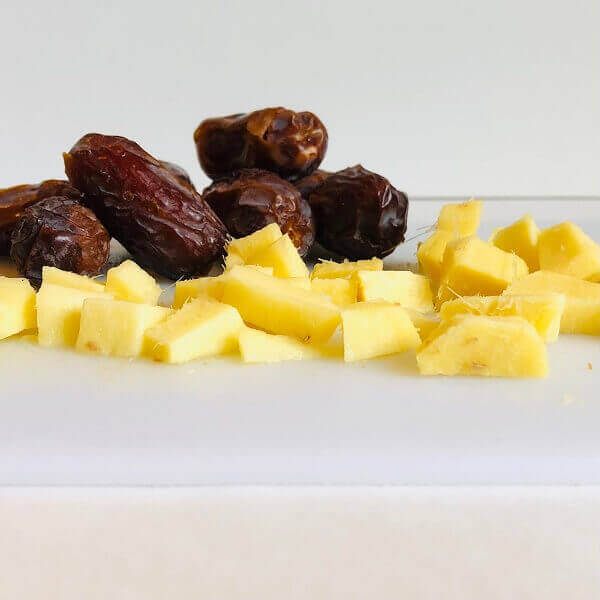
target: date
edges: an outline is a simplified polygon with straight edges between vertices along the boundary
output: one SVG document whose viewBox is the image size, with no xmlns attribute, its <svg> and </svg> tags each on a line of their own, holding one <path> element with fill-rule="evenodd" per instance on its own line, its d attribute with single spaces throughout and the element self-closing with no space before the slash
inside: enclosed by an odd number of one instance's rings
<svg viewBox="0 0 600 600">
<path fill-rule="evenodd" d="M 333 173 L 319 169 L 307 176 L 294 182 L 294 184 L 301 194 L 303 198 L 308 199 L 309 195 L 322 183 L 333 174 Z"/>
<path fill-rule="evenodd" d="M 313 210 L 317 227 L 317 241 L 327 250 L 351 259 L 365 259 L 373 257 L 383 257 L 389 254 L 404 240 L 407 224 L 408 200 L 405 194 L 394 188 L 387 179 L 358 165 L 332 174 L 309 195 L 308 200 Z"/>
<path fill-rule="evenodd" d="M 193 135 L 200 164 L 207 175 L 213 179 L 227 177 L 244 168 L 257 168 L 272 171 L 286 179 L 293 180 L 308 175 L 318 168 L 325 155 L 328 142 L 328 134 L 324 125 L 317 116 L 310 112 L 296 112 L 280 107 L 263 109 L 248 113 L 207 119 L 200 124 Z"/>
<path fill-rule="evenodd" d="M 264 170 L 254 169 L 246 169 L 229 178 L 215 182 L 204 190 L 203 197 L 223 222 L 232 236 L 238 238 L 248 235 L 272 223 L 277 223 L 283 232 L 288 234 L 302 256 L 306 255 L 314 242 L 315 234 L 315 226 L 310 206 L 293 185 L 275 174 Z"/>
<path fill-rule="evenodd" d="M 0 190 L 0 256 L 9 256 L 11 234 L 15 224 L 26 208 L 40 201 L 53 196 L 63 196 L 77 200 L 81 199 L 81 194 L 68 181 L 58 180 L 47 180 L 37 184 L 26 184 Z"/>
<path fill-rule="evenodd" d="M 10 254 L 19 271 L 35 285 L 40 286 L 43 266 L 51 266 L 80 274 L 91 276 L 99 274 L 108 261 L 110 245 L 110 236 L 93 212 L 75 200 L 64 196 L 54 196 L 41 201 L 25 209 L 15 225 L 11 237 L 12 242 Z"/>
<path fill-rule="evenodd" d="M 179 182 L 187 187 L 191 188 L 195 191 L 197 191 L 187 171 L 177 164 L 166 161 L 159 161 L 161 165 L 171 172 Z"/>
<path fill-rule="evenodd" d="M 186 184 L 169 168 L 149 154 L 134 142 L 122 137 L 97 134 L 86 134 L 64 156 L 66 172 L 71 183 L 83 192 L 85 204 L 92 209 L 111 234 L 127 249 L 140 265 L 171 279 L 190 277 L 206 273 L 214 261 L 222 254 L 227 235 L 225 227 L 210 207 L 193 188 Z"/>
</svg>

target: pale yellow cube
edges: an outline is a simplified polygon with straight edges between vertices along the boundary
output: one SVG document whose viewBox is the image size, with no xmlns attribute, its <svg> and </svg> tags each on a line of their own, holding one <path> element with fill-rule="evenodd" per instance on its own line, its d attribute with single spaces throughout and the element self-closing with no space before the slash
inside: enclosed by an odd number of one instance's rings
<svg viewBox="0 0 600 600">
<path fill-rule="evenodd" d="M 435 285 L 439 284 L 443 259 L 445 250 L 448 243 L 456 237 L 452 232 L 441 230 L 436 230 L 423 243 L 419 244 L 417 252 L 417 257 L 421 270 Z"/>
<path fill-rule="evenodd" d="M 104 284 L 88 277 L 56 268 L 57 267 L 44 266 L 42 270 L 42 282 L 59 286 L 76 289 L 84 291 L 99 293 L 105 290 Z"/>
<path fill-rule="evenodd" d="M 300 277 L 309 278 L 309 273 L 308 268 L 299 254 L 297 249 L 287 234 L 281 237 L 269 246 L 251 255 L 246 261 L 249 264 L 257 265 L 265 267 L 273 267 L 273 276 L 283 278 Z"/>
<path fill-rule="evenodd" d="M 75 346 L 79 332 L 81 313 L 84 301 L 89 298 L 108 298 L 104 291 L 98 292 L 86 291 L 79 289 L 65 287 L 47 283 L 43 283 L 37 295 L 36 301 L 37 311 L 38 341 L 40 346 Z"/>
<path fill-rule="evenodd" d="M 533 325 L 544 341 L 552 342 L 557 339 L 560 329 L 560 325 L 565 306 L 565 298 L 564 294 L 548 293 L 547 294 L 529 295 L 475 296 L 466 296 L 444 303 L 441 308 L 440 315 L 443 320 L 448 320 L 458 314 L 469 314 L 495 316 L 518 316 L 523 318 Z"/>
<path fill-rule="evenodd" d="M 330 298 L 332 302 L 338 306 L 343 307 L 357 302 L 357 289 L 358 285 L 356 279 L 344 279 L 340 278 L 330 279 L 325 279 L 317 278 L 310 281 L 310 289 L 315 292 L 326 296 Z"/>
<path fill-rule="evenodd" d="M 461 237 L 470 236 L 476 233 L 479 226 L 482 208 L 482 202 L 472 198 L 468 202 L 447 204 L 442 207 L 439 214 L 437 222 L 437 229 L 447 231 L 457 237 Z"/>
<path fill-rule="evenodd" d="M 170 316 L 164 321 L 146 331 L 145 344 L 147 350 L 155 360 L 170 363 L 182 363 L 198 358 L 226 354 L 236 351 L 238 347 L 238 339 L 243 323 L 238 311 L 231 306 L 211 300 L 195 299 L 185 304 L 181 309 Z"/>
<path fill-rule="evenodd" d="M 565 222 L 542 231 L 539 237 L 538 250 L 540 269 L 559 273 L 594 282 L 598 282 L 600 278 L 600 246 L 585 234 L 579 227 L 570 222 Z"/>
<path fill-rule="evenodd" d="M 565 308 L 561 320 L 560 329 L 561 333 L 574 334 L 600 335 L 600 284 L 587 281 L 553 272 L 540 270 L 513 283 L 510 287 L 506 289 L 503 295 L 515 295 L 556 293 L 565 295 Z"/>
<path fill-rule="evenodd" d="M 507 227 L 496 229 L 489 240 L 491 244 L 507 252 L 512 252 L 524 260 L 527 264 L 530 272 L 536 271 L 540 268 L 538 254 L 538 243 L 540 231 L 532 217 L 526 214 L 524 217 Z"/>
<path fill-rule="evenodd" d="M 427 312 L 433 310 L 432 292 L 428 278 L 408 271 L 382 271 L 378 272 L 368 271 L 358 271 L 355 275 L 358 286 L 358 301 L 375 301 L 379 300 L 388 302 L 397 303 L 406 308 L 411 308 Z"/>
<path fill-rule="evenodd" d="M 437 299 L 438 306 L 448 300 L 461 296 L 479 295 L 490 296 L 498 295 L 513 282 L 528 274 L 527 264 L 519 257 L 511 253 L 505 252 L 475 237 L 469 237 L 450 241 L 446 248 L 442 268 L 442 274 Z"/>
<path fill-rule="evenodd" d="M 271 334 L 244 326 L 240 333 L 239 340 L 239 349 L 242 360 L 246 363 L 271 363 L 292 360 L 316 359 L 319 355 L 318 349 L 289 336 Z"/>
<path fill-rule="evenodd" d="M 261 251 L 269 246 L 283 236 L 279 226 L 275 223 L 271 223 L 263 228 L 249 235 L 242 238 L 232 240 L 227 247 L 227 253 L 230 255 L 236 255 L 246 262 L 254 254 Z M 237 259 L 231 259 L 231 263 L 230 268 L 236 266 Z"/>
<path fill-rule="evenodd" d="M 351 278 L 354 273 L 358 271 L 379 271 L 383 270 L 383 261 L 379 257 L 366 260 L 360 260 L 353 262 L 348 261 L 347 259 L 340 263 L 332 261 L 325 261 L 315 264 L 311 276 L 312 279 L 320 278 L 324 279 L 329 278 Z"/>
<path fill-rule="evenodd" d="M 167 308 L 134 302 L 115 300 L 108 298 L 89 298 L 83 301 L 79 332 L 76 344 L 77 351 L 124 357 L 136 357 L 142 355 L 144 350 L 144 336 L 147 329 L 165 320 L 173 311 Z"/>
<path fill-rule="evenodd" d="M 312 292 L 290 285 L 286 280 L 275 277 L 270 277 L 262 273 L 241 267 L 235 267 L 229 274 L 224 288 L 223 302 L 236 307 L 247 324 L 271 333 L 293 336 L 303 340 L 325 341 L 330 338 L 340 322 L 340 310 L 330 300 Z"/>
<path fill-rule="evenodd" d="M 418 332 L 422 342 L 435 330 L 436 330 L 440 323 L 440 318 L 438 313 L 432 312 L 424 312 L 413 309 L 405 308 L 406 311 Z"/>
<path fill-rule="evenodd" d="M 548 369 L 546 348 L 542 339 L 532 325 L 523 318 L 465 315 L 456 315 L 452 319 L 445 321 L 429 336 L 418 350 L 416 356 L 420 373 L 424 375 L 458 375 L 508 377 L 546 377 Z"/>
<path fill-rule="evenodd" d="M 409 315 L 401 306 L 383 302 L 360 302 L 346 308 L 342 312 L 342 323 L 344 350 L 344 361 L 349 362 L 358 361 L 401 352 L 418 347 L 420 343 L 420 337 Z"/>
<path fill-rule="evenodd" d="M 34 290 L 27 279 L 23 278 L 14 278 L 0 277 L 0 339 L 4 339 L 25 330 L 33 329 L 37 326 L 36 311 L 36 295 Z"/>
<path fill-rule="evenodd" d="M 126 260 L 118 266 L 108 270 L 106 280 L 106 290 L 112 294 L 115 299 L 130 302 L 152 305 L 156 305 L 161 294 L 162 290 L 153 277 L 131 260 Z"/>
</svg>

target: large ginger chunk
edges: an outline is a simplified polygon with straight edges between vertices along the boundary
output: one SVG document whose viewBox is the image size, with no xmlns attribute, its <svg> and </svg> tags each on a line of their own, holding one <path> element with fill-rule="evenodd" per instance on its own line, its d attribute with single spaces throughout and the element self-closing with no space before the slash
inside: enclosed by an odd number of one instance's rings
<svg viewBox="0 0 600 600">
<path fill-rule="evenodd" d="M 459 314 L 467 314 L 497 316 L 518 316 L 523 318 L 533 325 L 543 339 L 547 342 L 555 341 L 558 337 L 562 315 L 565 307 L 565 296 L 561 294 L 549 293 L 548 294 L 532 295 L 474 296 L 466 296 L 447 302 L 442 305 L 440 313 L 442 320 L 448 320 Z"/>
<path fill-rule="evenodd" d="M 538 250 L 540 269 L 559 273 L 594 282 L 600 281 L 600 247 L 577 226 L 570 222 L 565 222 L 542 231 L 539 237 Z"/>
<path fill-rule="evenodd" d="M 266 248 L 282 237 L 282 233 L 279 227 L 276 223 L 272 223 L 249 235 L 242 238 L 232 240 L 227 247 L 227 251 L 228 255 L 235 255 L 241 258 L 242 263 L 248 260 L 254 254 Z M 234 259 L 234 262 L 240 263 Z"/>
<path fill-rule="evenodd" d="M 490 239 L 490 243 L 504 251 L 513 253 L 522 258 L 527 264 L 530 272 L 536 271 L 540 268 L 538 254 L 538 242 L 540 231 L 530 214 L 525 216 L 508 227 L 495 229 Z"/>
<path fill-rule="evenodd" d="M 320 355 L 317 349 L 294 338 L 289 336 L 269 334 L 265 332 L 253 329 L 248 327 L 244 327 L 241 332 L 239 338 L 239 348 L 242 361 L 248 363 L 271 363 L 290 360 L 299 360 L 315 358 Z"/>
<path fill-rule="evenodd" d="M 468 201 L 463 203 L 446 204 L 442 207 L 439 214 L 437 224 L 437 229 L 449 232 L 456 237 L 463 237 L 475 234 L 479 226 L 483 202 L 473 199 Z"/>
<path fill-rule="evenodd" d="M 600 335 L 600 284 L 586 281 L 577 278 L 548 271 L 539 270 L 515 282 L 505 290 L 504 295 L 543 294 L 552 293 L 565 294 L 565 308 L 561 319 L 560 328 L 561 333 L 574 334 Z"/>
<path fill-rule="evenodd" d="M 269 246 L 259 251 L 254 253 L 246 259 L 246 263 L 266 267 L 272 267 L 274 276 L 283 278 L 300 277 L 309 278 L 309 272 L 307 267 L 290 237 L 286 234 L 281 237 Z"/>
<path fill-rule="evenodd" d="M 528 274 L 527 264 L 519 257 L 513 254 L 505 252 L 475 237 L 469 237 L 450 241 L 446 248 L 442 268 L 442 273 L 437 301 L 439 307 L 444 302 L 459 296 L 481 295 L 488 296 L 498 295 L 514 281 Z"/>
<path fill-rule="evenodd" d="M 105 291 L 105 285 L 89 277 L 56 268 L 57 267 L 44 266 L 42 269 L 42 283 L 46 283 L 63 287 L 98 293 Z"/>
<path fill-rule="evenodd" d="M 37 326 L 36 315 L 36 295 L 34 290 L 27 279 L 23 278 L 9 278 L 0 276 L 0 340 L 28 329 L 32 329 Z"/>
<path fill-rule="evenodd" d="M 520 317 L 498 317 L 488 316 L 458 315 L 442 323 L 439 328 L 430 335 L 418 350 L 416 356 L 420 373 L 424 375 L 465 375 L 511 377 L 546 377 L 548 370 L 546 348 L 542 339 L 532 325 Z"/>
<path fill-rule="evenodd" d="M 427 312 L 433 310 L 432 294 L 429 281 L 425 276 L 416 274 L 409 271 L 383 271 L 379 272 L 367 271 L 358 271 L 354 276 L 358 284 L 358 301 L 373 301 L 380 300 L 388 302 L 397 303 L 406 308 L 411 308 Z"/>
<path fill-rule="evenodd" d="M 310 279 L 310 289 L 315 292 L 328 296 L 336 306 L 344 307 L 357 301 L 357 282 L 353 279 L 332 278 L 332 279 L 321 278 Z"/>
</svg>

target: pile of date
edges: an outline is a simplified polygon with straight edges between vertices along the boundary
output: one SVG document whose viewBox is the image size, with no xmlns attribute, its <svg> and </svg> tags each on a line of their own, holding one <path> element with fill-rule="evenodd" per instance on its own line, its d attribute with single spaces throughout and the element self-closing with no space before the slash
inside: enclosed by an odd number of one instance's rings
<svg viewBox="0 0 600 600">
<path fill-rule="evenodd" d="M 134 142 L 123 137 L 91 133 L 83 136 L 64 156 L 66 180 L 52 180 L 0 190 L 0 255 L 10 256 L 20 272 L 35 285 L 39 285 L 43 266 L 51 266 L 89 276 L 100 274 L 108 262 L 111 236 L 120 242 L 139 265 L 172 280 L 205 274 L 222 256 L 229 237 L 243 237 L 274 222 L 289 235 L 302 256 L 318 258 L 321 252 L 342 258 L 357 259 L 387 256 L 405 237 L 408 199 L 383 177 L 358 165 L 334 173 L 318 169 L 327 151 L 328 133 L 322 121 L 312 112 L 296 112 L 280 107 L 203 120 L 193 136 L 201 168 L 214 181 L 200 194 L 183 168 L 155 158 Z"/>
</svg>

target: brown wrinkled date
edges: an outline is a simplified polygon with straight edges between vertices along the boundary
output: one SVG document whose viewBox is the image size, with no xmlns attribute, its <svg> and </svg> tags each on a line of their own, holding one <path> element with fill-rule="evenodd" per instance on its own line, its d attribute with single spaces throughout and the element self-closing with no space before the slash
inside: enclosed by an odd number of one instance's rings
<svg viewBox="0 0 600 600">
<path fill-rule="evenodd" d="M 190 184 L 182 183 L 181 176 L 143 150 L 138 144 L 123 137 L 87 134 L 74 145 L 70 152 L 63 155 L 68 179 L 84 194 L 84 201 L 95 213 L 108 230 L 133 256 L 143 266 L 172 279 L 193 276 L 206 273 L 212 262 L 221 255 L 227 236 L 226 229 L 217 216 Z"/>
<path fill-rule="evenodd" d="M 47 198 L 55 196 L 64 196 L 78 201 L 82 195 L 69 182 L 60 180 L 46 180 L 39 184 L 22 185 L 0 190 L 0 256 L 8 256 L 10 252 L 10 240 L 12 231 L 16 222 L 27 207 Z"/>
<path fill-rule="evenodd" d="M 12 235 L 11 256 L 20 272 L 38 286 L 41 282 L 42 266 L 51 266 L 80 274 L 92 276 L 99 274 L 109 258 L 110 236 L 106 230 L 91 210 L 83 206 L 76 200 L 63 196 L 51 197 L 25 209 L 15 226 Z"/>
<path fill-rule="evenodd" d="M 321 163 L 326 152 L 328 140 L 327 130 L 317 116 L 310 112 L 296 112 L 280 107 L 260 110 L 245 114 L 238 114 L 204 120 L 195 131 L 194 138 L 200 163 L 207 175 L 213 179 L 217 179 L 229 176 L 240 169 L 253 168 L 265 169 L 276 173 L 285 179 L 294 180 L 312 173 Z"/>
<path fill-rule="evenodd" d="M 358 165 L 330 175 L 307 197 L 313 210 L 317 227 L 317 241 L 327 250 L 352 259 L 366 259 L 374 256 L 383 257 L 389 254 L 403 241 L 407 226 L 408 199 L 406 195 L 394 188 L 387 179 Z"/>
<path fill-rule="evenodd" d="M 322 183 L 334 173 L 322 170 L 316 170 L 315 172 L 294 182 L 295 187 L 299 190 L 303 198 L 308 199 L 309 195 Z"/>
<path fill-rule="evenodd" d="M 181 184 L 186 186 L 196 191 L 196 189 L 187 171 L 177 164 L 166 161 L 159 161 L 161 165 L 171 172 L 174 176 Z"/>
<path fill-rule="evenodd" d="M 302 257 L 306 254 L 312 245 L 315 237 L 315 228 L 311 208 L 307 202 L 293 185 L 280 177 L 270 172 L 257 169 L 245 169 L 231 177 L 215 182 L 204 190 L 203 197 L 221 219 L 232 236 L 237 238 L 246 236 L 271 223 L 277 223 L 283 232 L 288 234 Z"/>
</svg>

